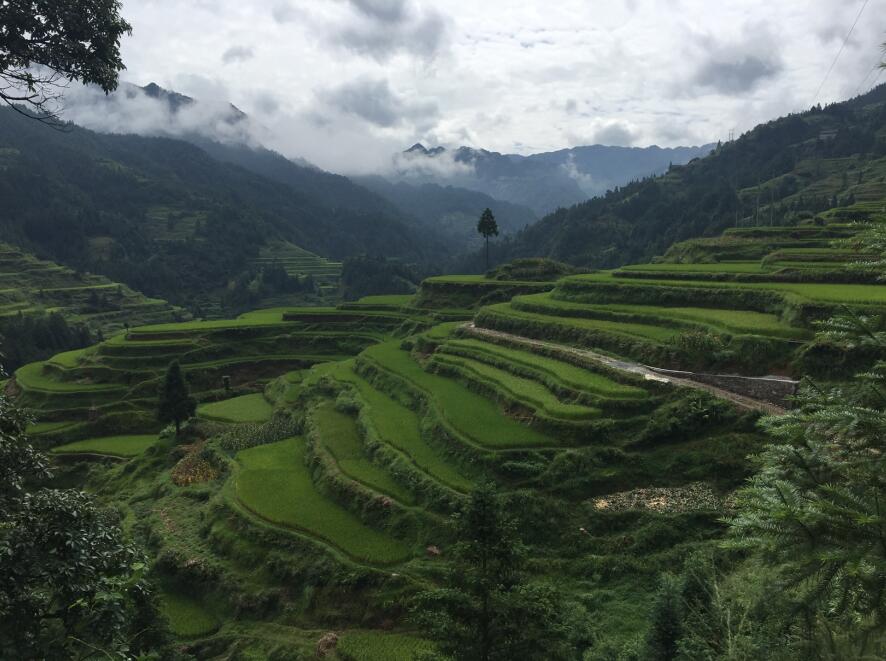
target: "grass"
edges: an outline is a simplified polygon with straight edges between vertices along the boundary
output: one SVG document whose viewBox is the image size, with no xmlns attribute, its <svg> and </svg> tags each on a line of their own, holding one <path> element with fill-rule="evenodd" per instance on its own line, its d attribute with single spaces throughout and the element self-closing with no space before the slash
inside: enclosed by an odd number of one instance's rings
<svg viewBox="0 0 886 661">
<path fill-rule="evenodd" d="M 680 329 L 653 325 L 625 322 L 619 322 L 602 319 L 590 319 L 578 317 L 560 317 L 555 315 L 524 311 L 513 308 L 509 303 L 490 305 L 485 310 L 492 313 L 528 321 L 559 325 L 588 331 L 608 333 L 628 337 L 663 343 L 668 341 L 680 333 Z"/>
<path fill-rule="evenodd" d="M 203 418 L 213 420 L 236 423 L 257 422 L 264 422 L 271 418 L 273 408 L 261 393 L 256 393 L 202 405 L 198 409 L 198 415 Z"/>
<path fill-rule="evenodd" d="M 857 284 L 805 283 L 762 282 L 764 283 L 730 282 L 684 281 L 676 280 L 632 279 L 624 277 L 615 277 L 612 272 L 570 276 L 564 279 L 572 283 L 592 285 L 596 283 L 615 284 L 633 284 L 645 286 L 665 286 L 693 288 L 717 288 L 769 290 L 793 294 L 810 300 L 835 303 L 886 305 L 886 287 L 879 285 Z"/>
<path fill-rule="evenodd" d="M 49 433 L 61 430 L 72 426 L 79 423 L 72 421 L 58 421 L 56 422 L 41 422 L 29 425 L 26 431 L 27 435 L 37 435 Z"/>
<path fill-rule="evenodd" d="M 386 370 L 395 374 L 422 391 L 437 404 L 447 422 L 463 437 L 488 448 L 507 448 L 557 445 L 557 441 L 542 433 L 505 416 L 494 403 L 451 379 L 426 372 L 411 356 L 394 342 L 372 346 L 361 354 Z"/>
<path fill-rule="evenodd" d="M 373 426 L 383 441 L 389 444 L 409 457 L 418 468 L 439 482 L 461 493 L 469 492 L 474 486 L 472 481 L 463 475 L 423 440 L 418 415 L 373 387 L 366 381 L 353 372 L 349 365 L 343 363 L 330 373 L 338 380 L 349 383 L 355 387 L 367 407 L 366 412 Z"/>
<path fill-rule="evenodd" d="M 671 307 L 623 304 L 585 304 L 555 299 L 548 294 L 515 297 L 513 305 L 519 309 L 526 305 L 526 311 L 562 316 L 570 316 L 595 315 L 606 316 L 630 315 L 653 324 L 668 325 L 668 320 L 684 321 L 738 334 L 750 334 L 799 339 L 809 338 L 810 333 L 807 329 L 797 328 L 780 319 L 777 315 L 747 310 L 686 307 Z"/>
<path fill-rule="evenodd" d="M 397 306 L 408 306 L 413 300 L 415 295 L 409 294 L 403 295 L 380 295 L 366 296 L 356 301 L 357 304 L 370 306 L 374 305 Z"/>
<path fill-rule="evenodd" d="M 518 402 L 526 405 L 550 417 L 566 420 L 587 420 L 601 417 L 600 409 L 574 404 L 563 403 L 546 387 L 541 382 L 519 376 L 493 366 L 464 357 L 441 354 L 434 357 L 436 362 L 449 367 L 470 380 L 476 381 Z"/>
<path fill-rule="evenodd" d="M 157 435 L 127 435 L 96 438 L 78 441 L 55 447 L 50 451 L 54 454 L 96 454 L 127 458 L 141 455 L 150 447 L 157 443 L 158 439 Z"/>
<path fill-rule="evenodd" d="M 242 467 L 235 484 L 237 498 L 249 510 L 270 522 L 304 532 L 330 544 L 353 558 L 375 564 L 392 564 L 406 560 L 412 553 L 403 543 L 365 525 L 355 516 L 321 494 L 312 482 L 310 473 L 304 462 L 305 442 L 300 437 L 286 440 L 241 451 L 236 457 Z"/>
<path fill-rule="evenodd" d="M 317 425 L 321 442 L 334 458 L 342 472 L 352 479 L 374 490 L 390 496 L 406 504 L 413 504 L 414 500 L 409 492 L 391 478 L 389 474 L 371 462 L 366 455 L 356 422 L 353 417 L 336 410 L 331 401 L 325 401 L 314 409 L 312 417 Z"/>
<path fill-rule="evenodd" d="M 661 272 L 666 273 L 671 272 L 734 273 L 764 273 L 768 272 L 761 264 L 760 260 L 755 261 L 727 261 L 711 263 L 659 263 L 637 264 L 621 267 L 619 271 L 640 271 Z"/>
<path fill-rule="evenodd" d="M 434 651 L 433 644 L 423 639 L 405 634 L 374 631 L 347 631 L 340 636 L 336 649 L 338 655 L 347 661 L 411 661 L 419 655 L 431 655 Z"/>
<path fill-rule="evenodd" d="M 215 617 L 196 601 L 177 593 L 163 592 L 160 599 L 160 610 L 169 622 L 170 628 L 175 635 L 182 638 L 195 638 L 210 634 L 216 630 L 219 624 Z"/>
<path fill-rule="evenodd" d="M 621 399 L 642 399 L 648 397 L 648 393 L 641 388 L 622 384 L 588 369 L 537 354 L 501 346 L 477 340 L 451 340 L 443 346 L 443 351 L 448 353 L 463 354 L 481 361 L 494 360 L 496 364 L 507 362 L 532 370 L 546 377 L 551 378 L 570 388 L 606 398 Z"/>
<path fill-rule="evenodd" d="M 44 373 L 44 363 L 39 362 L 26 365 L 18 369 L 15 373 L 16 381 L 25 389 L 53 392 L 104 392 L 125 390 L 124 386 L 116 384 L 96 384 L 60 381 L 53 378 L 48 374 Z"/>
</svg>

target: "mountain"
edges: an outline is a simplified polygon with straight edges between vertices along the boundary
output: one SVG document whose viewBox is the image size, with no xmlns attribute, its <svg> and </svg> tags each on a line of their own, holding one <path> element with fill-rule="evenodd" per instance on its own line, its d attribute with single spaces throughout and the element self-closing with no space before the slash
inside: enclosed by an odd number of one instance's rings
<svg viewBox="0 0 886 661">
<path fill-rule="evenodd" d="M 100 273 L 140 291 L 181 304 L 207 292 L 224 290 L 229 282 L 245 270 L 269 241 L 288 241 L 314 253 L 338 259 L 370 252 L 421 264 L 439 255 L 440 247 L 427 230 L 417 228 L 387 202 L 345 179 L 283 161 L 269 153 L 258 159 L 278 166 L 278 176 L 271 178 L 222 160 L 183 140 L 97 133 L 70 124 L 62 132 L 25 118 L 9 108 L 0 111 L 0 239 L 76 269 Z"/>
<path fill-rule="evenodd" d="M 708 153 L 713 146 L 665 148 L 655 146 L 644 148 L 611 147 L 595 145 L 524 156 L 463 147 L 450 151 L 440 146 L 429 149 L 419 143 L 395 157 L 395 180 L 413 183 L 434 183 L 465 188 L 486 193 L 494 198 L 529 207 L 541 216 L 556 209 L 578 203 L 636 179 L 665 172 L 671 163 L 681 164 Z"/>
<path fill-rule="evenodd" d="M 770 121 L 715 149 L 710 155 L 681 166 L 674 165 L 665 175 L 634 182 L 606 195 L 551 214 L 498 247 L 497 257 L 504 261 L 515 257 L 545 256 L 583 266 L 612 267 L 645 260 L 664 253 L 671 244 L 690 238 L 715 236 L 728 227 L 764 224 L 793 225 L 833 206 L 844 206 L 847 219 L 865 219 L 872 210 L 881 210 L 886 196 L 886 87 L 881 85 L 862 97 Z"/>
<path fill-rule="evenodd" d="M 416 222 L 443 237 L 453 252 L 462 252 L 478 248 L 483 241 L 477 232 L 477 222 L 484 209 L 489 208 L 493 210 L 502 236 L 511 235 L 535 222 L 538 218 L 530 208 L 495 199 L 484 193 L 463 188 L 433 184 L 413 184 L 402 181 L 392 182 L 380 176 L 354 177 L 357 183 L 385 198 L 405 214 L 415 218 Z"/>
</svg>

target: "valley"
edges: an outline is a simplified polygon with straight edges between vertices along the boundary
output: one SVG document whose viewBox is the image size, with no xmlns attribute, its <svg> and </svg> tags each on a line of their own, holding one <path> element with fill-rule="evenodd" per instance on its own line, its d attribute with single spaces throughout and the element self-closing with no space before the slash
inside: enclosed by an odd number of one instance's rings
<svg viewBox="0 0 886 661">
<path fill-rule="evenodd" d="M 20 368 L 6 384 L 6 392 L 36 415 L 31 437 L 57 458 L 60 481 L 81 484 L 121 511 L 131 533 L 148 544 L 171 630 L 192 654 L 202 658 L 228 654 L 273 657 L 287 650 L 311 654 L 324 633 L 335 632 L 339 659 L 403 659 L 432 646 L 411 624 L 406 603 L 422 587 L 439 579 L 454 538 L 447 517 L 462 507 L 472 489 L 485 480 L 498 484 L 533 555 L 533 579 L 552 581 L 594 615 L 595 656 L 600 659 L 643 633 L 656 577 L 683 557 L 717 548 L 735 491 L 753 471 L 748 458 L 767 443 L 755 424 L 761 413 L 779 413 L 791 405 L 704 385 L 704 374 L 799 375 L 816 373 L 814 323 L 848 306 L 869 315 L 886 308 L 883 288 L 848 268 L 856 254 L 821 240 L 822 236 L 850 237 L 858 229 L 835 220 L 793 229 L 787 259 L 783 227 L 758 227 L 740 237 L 744 261 L 715 261 L 720 246 L 733 244 L 735 232 L 678 246 L 670 254 L 711 255 L 711 261 L 662 261 L 601 272 L 562 275 L 541 259 L 508 265 L 501 274 L 521 273 L 520 281 L 481 276 L 440 276 L 427 280 L 416 295 L 376 296 L 332 307 L 262 309 L 231 319 L 131 326 L 94 346 Z M 155 394 L 168 362 L 179 360 L 199 406 L 179 440 L 155 420 Z M 288 269 L 316 264 L 289 247 Z M 688 370 L 676 377 L 656 368 Z"/>
</svg>

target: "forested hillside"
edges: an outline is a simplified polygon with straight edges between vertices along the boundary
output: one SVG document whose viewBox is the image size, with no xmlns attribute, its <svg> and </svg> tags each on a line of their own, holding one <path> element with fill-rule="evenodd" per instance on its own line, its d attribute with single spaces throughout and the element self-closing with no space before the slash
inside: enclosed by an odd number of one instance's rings
<svg viewBox="0 0 886 661">
<path fill-rule="evenodd" d="M 637 182 L 567 209 L 558 210 L 502 245 L 497 254 L 501 262 L 515 257 L 544 256 L 592 267 L 613 267 L 663 254 L 672 243 L 695 237 L 714 236 L 731 226 L 788 225 L 835 206 L 850 206 L 881 199 L 886 175 L 886 85 L 856 99 L 781 118 L 759 126 L 734 141 L 720 145 L 710 156 L 670 169 L 666 175 Z"/>
<path fill-rule="evenodd" d="M 387 203 L 343 178 L 276 161 L 269 151 L 264 157 L 273 180 L 229 163 L 221 162 L 194 145 L 179 140 L 98 134 L 70 125 L 59 131 L 26 119 L 11 110 L 0 111 L 0 235 L 2 239 L 79 270 L 99 273 L 151 295 L 184 304 L 196 296 L 225 289 L 229 282 L 245 272 L 270 240 L 285 240 L 325 257 L 340 258 L 367 253 L 420 262 L 433 258 L 436 244 L 426 229 L 418 231 Z"/>
</svg>

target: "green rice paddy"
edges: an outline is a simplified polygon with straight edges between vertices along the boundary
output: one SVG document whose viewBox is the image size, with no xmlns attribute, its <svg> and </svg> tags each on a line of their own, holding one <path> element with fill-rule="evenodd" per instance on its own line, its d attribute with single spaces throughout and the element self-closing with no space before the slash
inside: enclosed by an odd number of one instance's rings
<svg viewBox="0 0 886 661">
<path fill-rule="evenodd" d="M 433 644 L 418 637 L 405 634 L 370 631 L 348 631 L 340 636 L 336 649 L 337 654 L 347 661 L 411 661 L 424 655 L 431 655 L 434 651 Z"/>
<path fill-rule="evenodd" d="M 95 454 L 126 458 L 138 456 L 157 443 L 159 438 L 155 435 L 125 435 L 96 438 L 78 441 L 54 447 L 51 452 L 55 454 Z"/>
<path fill-rule="evenodd" d="M 435 357 L 434 361 L 455 370 L 459 374 L 471 380 L 477 381 L 513 400 L 528 406 L 547 416 L 567 420 L 587 420 L 600 417 L 601 413 L 600 409 L 575 404 L 563 403 L 546 387 L 541 383 L 477 361 L 462 357 L 442 354 Z"/>
<path fill-rule="evenodd" d="M 174 634 L 183 638 L 195 638 L 209 634 L 216 630 L 219 625 L 218 620 L 197 601 L 177 593 L 163 592 L 160 597 L 160 612 L 167 620 Z"/>
<path fill-rule="evenodd" d="M 202 405 L 198 409 L 198 415 L 203 418 L 225 422 L 241 423 L 252 422 L 263 422 L 269 420 L 273 412 L 273 407 L 261 393 L 256 393 Z"/>
<path fill-rule="evenodd" d="M 641 388 L 620 383 L 586 368 L 532 353 L 477 340 L 466 339 L 464 340 L 452 340 L 443 345 L 442 350 L 447 353 L 462 354 L 480 361 L 492 361 L 497 365 L 512 364 L 538 373 L 541 379 L 549 378 L 561 383 L 566 387 L 606 398 L 619 399 L 642 399 L 648 397 L 648 393 Z"/>
<path fill-rule="evenodd" d="M 390 474 L 370 461 L 365 452 L 356 422 L 353 417 L 336 410 L 332 402 L 327 400 L 316 407 L 312 413 L 312 418 L 316 424 L 320 442 L 330 453 L 343 473 L 352 479 L 365 485 L 371 489 L 390 496 L 406 504 L 413 504 L 413 499 L 410 493 L 391 478 Z"/>
<path fill-rule="evenodd" d="M 366 381 L 353 372 L 349 365 L 341 364 L 332 373 L 337 380 L 353 385 L 366 405 L 365 413 L 382 440 L 406 455 L 422 471 L 441 483 L 457 491 L 464 493 L 473 488 L 473 482 L 460 472 L 456 466 L 449 462 L 424 441 L 422 437 L 419 418 L 417 414 L 373 387 Z"/>
<path fill-rule="evenodd" d="M 400 377 L 417 388 L 437 404 L 446 421 L 462 436 L 490 449 L 557 445 L 556 440 L 503 414 L 497 405 L 451 379 L 427 372 L 405 351 L 399 348 L 398 343 L 383 343 L 366 349 L 362 355 L 384 369 Z"/>
<path fill-rule="evenodd" d="M 241 451 L 236 457 L 242 468 L 235 482 L 236 497 L 248 510 L 270 522 L 302 532 L 330 544 L 352 558 L 374 564 L 392 564 L 406 560 L 412 554 L 405 544 L 367 526 L 357 517 L 323 495 L 318 491 L 305 464 L 305 441 L 299 437 Z"/>
</svg>

